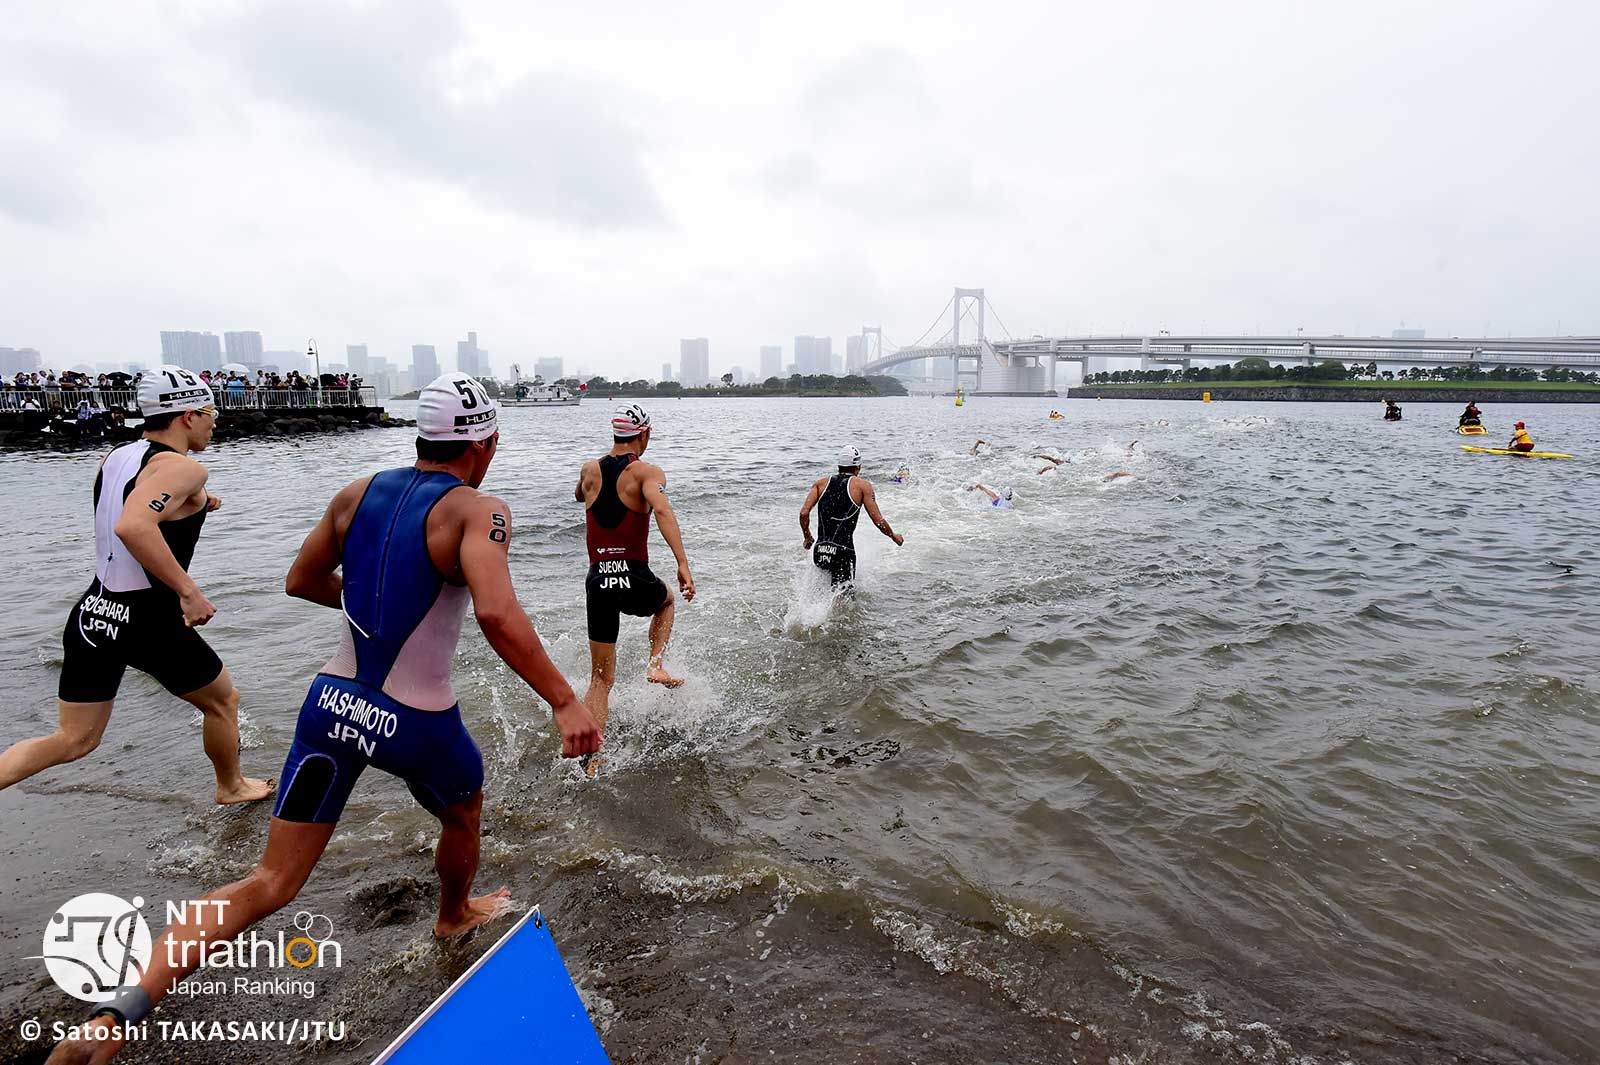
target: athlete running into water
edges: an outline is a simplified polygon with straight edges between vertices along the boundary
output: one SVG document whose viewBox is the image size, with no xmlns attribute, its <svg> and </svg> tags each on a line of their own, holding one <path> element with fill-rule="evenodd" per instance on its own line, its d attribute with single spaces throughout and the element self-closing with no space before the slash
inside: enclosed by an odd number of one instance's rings
<svg viewBox="0 0 1600 1065">
<path fill-rule="evenodd" d="M 853 581 L 856 559 L 853 536 L 860 511 L 864 508 L 875 526 L 899 546 L 904 544 L 904 537 L 894 532 L 879 510 L 872 483 L 860 476 L 860 453 L 854 446 L 845 446 L 840 453 L 837 475 L 818 478 L 812 485 L 803 503 L 799 517 L 806 549 L 813 549 L 813 563 L 828 572 L 833 586 L 847 585 Z M 810 514 L 814 507 L 818 510 L 818 535 L 814 540 L 810 527 Z"/>
<path fill-rule="evenodd" d="M 81 758 L 96 748 L 105 732 L 126 666 L 132 665 L 202 712 L 203 747 L 216 775 L 215 799 L 221 805 L 260 800 L 272 795 L 272 781 L 244 777 L 239 767 L 238 693 L 224 664 L 196 630 L 217 612 L 187 571 L 207 514 L 221 507 L 221 498 L 206 492 L 207 470 L 187 453 L 203 451 L 211 441 L 217 417 L 215 399 L 207 384 L 180 367 L 163 365 L 140 381 L 139 404 L 145 419 L 143 438 L 116 448 L 102 462 L 94 485 L 96 576 L 70 613 L 63 634 L 64 655 L 58 690 L 58 726 L 51 735 L 20 741 L 0 755 L 0 790 L 55 765 Z"/>
<path fill-rule="evenodd" d="M 677 560 L 677 584 L 685 602 L 693 601 L 695 588 L 676 517 L 666 493 L 666 476 L 660 468 L 640 458 L 650 444 L 652 429 L 649 415 L 637 403 L 618 407 L 612 419 L 613 447 L 607 455 L 583 464 L 574 497 L 586 506 L 586 538 L 590 567 L 586 583 L 587 625 L 591 656 L 591 678 L 583 701 L 602 728 L 608 716 L 609 694 L 615 679 L 616 647 L 622 614 L 649 618 L 650 655 L 646 680 L 676 688 L 684 681 L 666 671 L 663 659 L 675 616 L 675 595 L 648 567 L 649 516 L 654 512 L 659 530 Z"/>
<path fill-rule="evenodd" d="M 339 492 L 303 544 L 286 580 L 288 594 L 343 612 L 340 647 L 311 685 L 286 762 L 264 855 L 249 875 L 204 897 L 226 905 L 191 906 L 190 915 L 166 928 L 140 983 L 100 1009 L 91 1025 L 104 1029 L 141 1020 L 172 986 L 198 966 L 204 944 L 231 939 L 294 900 L 322 855 L 358 777 L 369 763 L 404 780 L 415 799 L 442 822 L 434 863 L 441 881 L 436 937 L 464 932 L 495 917 L 509 905 L 508 890 L 468 897 L 478 865 L 483 762 L 463 724 L 451 685 L 451 666 L 468 600 L 490 645 L 553 709 L 566 758 L 592 753 L 600 744 L 600 730 L 545 653 L 531 622 L 518 602 L 508 569 L 511 516 L 505 502 L 477 491 L 497 450 L 497 408 L 478 382 L 462 372 L 438 378 L 422 391 L 417 410 L 417 463 L 358 480 Z M 120 1035 L 59 1044 L 52 1062 L 103 1062 L 121 1045 Z"/>
</svg>

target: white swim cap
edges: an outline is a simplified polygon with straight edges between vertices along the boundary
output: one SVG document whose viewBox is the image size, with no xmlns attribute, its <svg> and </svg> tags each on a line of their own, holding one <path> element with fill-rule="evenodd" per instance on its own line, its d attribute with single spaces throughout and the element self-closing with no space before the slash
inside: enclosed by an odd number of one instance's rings
<svg viewBox="0 0 1600 1065">
<path fill-rule="evenodd" d="M 146 417 L 163 414 L 195 410 L 215 405 L 215 398 L 208 384 L 191 371 L 175 365 L 165 364 L 143 375 L 138 387 L 138 402 L 141 413 Z"/>
<path fill-rule="evenodd" d="M 421 390 L 416 417 L 418 436 L 424 440 L 437 441 L 461 440 L 474 441 L 487 439 L 497 431 L 498 407 L 480 382 L 469 374 L 459 371 L 441 375 Z"/>
<path fill-rule="evenodd" d="M 1001 497 L 1009 501 L 1013 498 L 1013 489 L 1009 487 L 1003 487 L 1000 491 Z"/>
<path fill-rule="evenodd" d="M 624 404 L 615 409 L 611 423 L 614 438 L 632 438 L 651 428 L 651 421 L 649 416 L 639 404 Z"/>
<path fill-rule="evenodd" d="M 840 469 L 855 468 L 861 466 L 859 449 L 851 445 L 846 445 L 841 450 L 838 457 L 838 465 Z"/>
</svg>

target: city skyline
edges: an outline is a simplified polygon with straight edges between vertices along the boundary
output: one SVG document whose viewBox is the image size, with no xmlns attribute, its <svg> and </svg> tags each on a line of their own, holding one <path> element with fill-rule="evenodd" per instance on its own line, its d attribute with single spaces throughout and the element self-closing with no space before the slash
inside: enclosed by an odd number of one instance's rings
<svg viewBox="0 0 1600 1065">
<path fill-rule="evenodd" d="M 1418 321 L 1436 335 L 1600 333 L 1587 251 L 1600 235 L 1587 181 L 1600 136 L 1587 114 L 1587 44 L 1600 28 L 1600 8 L 1566 4 L 1531 18 L 1508 5 L 1462 0 L 1450 49 L 1437 47 L 1437 17 L 1422 9 L 1387 12 L 1381 35 L 1333 7 L 1176 8 L 1157 20 L 1141 8 L 1026 5 L 988 27 L 984 48 L 971 48 L 971 13 L 897 5 L 800 11 L 780 7 L 637 13 L 642 35 L 620 43 L 605 11 L 434 0 L 198 6 L 170 19 L 119 6 L 24 5 L 8 14 L 0 82 L 17 105 L 7 136 L 20 165 L 0 181 L 0 279 L 9 298 L 1 345 L 38 348 L 56 366 L 153 358 L 148 339 L 175 323 L 246 323 L 275 350 L 361 343 L 393 360 L 419 340 L 450 348 L 457 322 L 485 336 L 496 373 L 551 353 L 645 377 L 687 336 L 711 335 L 714 350 L 745 366 L 778 337 L 883 326 L 886 349 L 917 340 L 956 285 L 986 287 L 1013 336 L 1118 332 L 1379 334 Z M 1062 65 L 1055 50 L 1086 35 L 1108 44 Z M 1475 159 L 1458 180 L 1438 181 L 1437 158 Z M 1195 50 L 1196 36 L 1229 44 Z"/>
</svg>

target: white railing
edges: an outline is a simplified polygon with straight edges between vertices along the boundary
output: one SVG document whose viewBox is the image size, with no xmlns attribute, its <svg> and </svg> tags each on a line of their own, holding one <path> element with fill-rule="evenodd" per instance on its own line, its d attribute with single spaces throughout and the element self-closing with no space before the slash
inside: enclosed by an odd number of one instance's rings
<svg viewBox="0 0 1600 1065">
<path fill-rule="evenodd" d="M 374 387 L 364 386 L 359 388 L 329 389 L 248 389 L 242 390 L 214 389 L 218 405 L 223 411 L 306 409 L 327 407 L 376 406 L 376 396 Z M 80 402 L 87 400 L 92 409 L 117 409 L 133 415 L 139 414 L 136 391 L 129 389 L 8 389 L 0 390 L 0 411 L 15 411 L 33 409 L 71 413 L 77 409 Z"/>
</svg>

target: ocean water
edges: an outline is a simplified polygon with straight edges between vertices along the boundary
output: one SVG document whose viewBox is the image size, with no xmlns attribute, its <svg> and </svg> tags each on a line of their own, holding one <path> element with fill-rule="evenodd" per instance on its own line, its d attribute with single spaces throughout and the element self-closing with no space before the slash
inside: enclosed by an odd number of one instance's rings
<svg viewBox="0 0 1600 1065">
<path fill-rule="evenodd" d="M 604 770 L 593 780 L 558 758 L 548 713 L 469 626 L 457 662 L 458 697 L 488 764 L 481 891 L 508 884 L 519 905 L 541 904 L 613 1061 L 1587 1062 L 1600 1042 L 1600 686 L 1598 407 L 1486 408 L 1489 438 L 1456 437 L 1453 408 L 1412 403 L 1396 425 L 1374 404 L 1234 404 L 910 399 L 655 401 L 652 458 L 666 469 L 700 593 L 680 614 L 667 660 L 690 679 L 676 692 L 644 684 L 644 621 L 625 618 Z M 80 1016 L 31 956 L 55 907 L 91 889 L 150 899 L 186 898 L 247 872 L 261 851 L 268 810 L 215 810 L 195 713 L 131 672 L 100 750 L 0 794 L 1 1057 L 38 1061 L 17 1020 Z M 284 597 L 281 582 L 298 545 L 338 486 L 411 456 L 405 429 L 220 446 L 203 456 L 225 506 L 207 522 L 193 569 L 220 613 L 204 631 L 242 688 L 246 771 L 277 775 L 306 686 L 337 640 L 338 614 Z M 315 998 L 171 997 L 161 1016 L 201 1020 L 253 1015 L 346 1021 L 348 1037 L 298 1049 L 319 1062 L 366 1062 L 505 928 L 450 945 L 432 941 L 434 823 L 391 778 L 365 774 L 326 856 L 294 907 L 325 915 L 339 932 L 344 966 L 318 972 Z M 8 564 L 0 570 L 4 744 L 51 727 L 63 621 L 92 567 L 92 455 L 0 456 Z M 501 450 L 484 486 L 511 504 L 518 589 L 552 655 L 580 692 L 587 674 L 582 509 L 571 501 L 579 464 L 608 446 L 605 404 L 504 412 Z M 903 548 L 861 522 L 859 589 L 836 600 L 807 560 L 795 518 L 806 489 L 846 442 L 857 445 Z M 280 1061 L 282 1048 L 230 1043 L 132 1047 L 120 1061 Z M 1550 462 L 1463 453 L 1460 443 L 1500 443 L 1521 416 L 1541 447 L 1579 456 Z M 965 484 L 1013 487 L 1014 509 L 993 509 Z M 670 553 L 654 539 L 655 569 L 670 581 Z M 1071 461 L 1042 476 L 1040 450 Z"/>
</svg>

